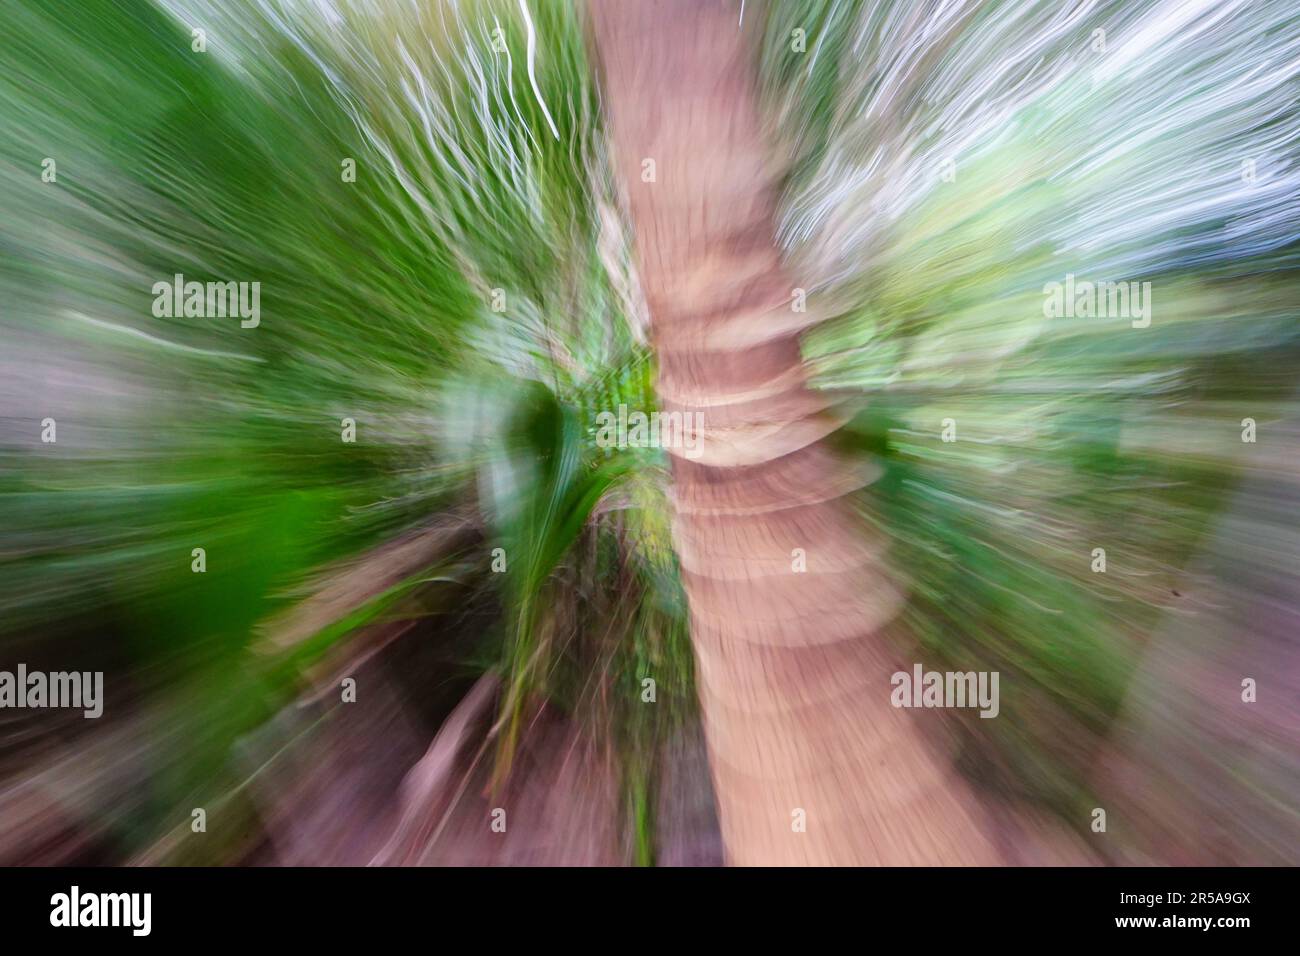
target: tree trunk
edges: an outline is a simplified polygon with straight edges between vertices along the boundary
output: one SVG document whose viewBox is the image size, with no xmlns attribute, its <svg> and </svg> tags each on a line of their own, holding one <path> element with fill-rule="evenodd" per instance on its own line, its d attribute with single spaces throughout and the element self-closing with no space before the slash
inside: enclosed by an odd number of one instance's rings
<svg viewBox="0 0 1300 956">
<path fill-rule="evenodd" d="M 595 0 L 591 8 L 618 173 L 625 187 L 659 363 L 659 391 L 664 410 L 704 414 L 701 453 L 694 461 L 674 449 L 675 537 L 690 605 L 700 693 L 727 858 L 734 864 L 980 864 L 997 862 L 978 805 L 944 760 L 931 753 L 910 713 L 890 706 L 890 675 L 900 668 L 879 632 L 895 615 L 900 599 L 883 563 L 880 542 L 870 537 L 843 496 L 867 483 L 863 468 L 838 460 L 822 440 L 839 424 L 825 397 L 807 387 L 797 338 L 812 316 L 792 309 L 792 290 L 802 284 L 786 273 L 774 243 L 775 178 L 762 135 L 751 61 L 736 5 L 688 0 Z"/>
</svg>

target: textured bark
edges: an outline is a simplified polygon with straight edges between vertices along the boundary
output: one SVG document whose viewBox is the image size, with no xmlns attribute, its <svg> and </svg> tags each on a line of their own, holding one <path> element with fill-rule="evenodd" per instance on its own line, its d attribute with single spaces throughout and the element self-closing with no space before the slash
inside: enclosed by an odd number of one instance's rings
<svg viewBox="0 0 1300 956">
<path fill-rule="evenodd" d="M 595 0 L 591 9 L 618 174 L 624 184 L 660 368 L 658 387 L 665 410 L 704 413 L 703 453 L 695 461 L 674 457 L 675 535 L 689 599 L 702 705 L 727 859 L 735 864 L 968 864 L 997 862 L 977 803 L 944 761 L 930 751 L 910 713 L 890 707 L 890 675 L 899 668 L 879 632 L 896 614 L 900 601 L 880 551 L 844 497 L 871 477 L 863 467 L 837 460 L 822 440 L 840 423 L 826 397 L 807 388 L 797 336 L 814 316 L 791 310 L 791 289 L 802 284 L 786 273 L 774 242 L 775 177 L 760 125 L 750 49 L 738 24 L 739 5 L 679 0 Z M 642 181 L 643 159 L 655 160 L 655 182 Z M 794 548 L 806 553 L 806 573 L 793 570 Z M 806 812 L 806 833 L 793 827 L 797 809 Z"/>
</svg>

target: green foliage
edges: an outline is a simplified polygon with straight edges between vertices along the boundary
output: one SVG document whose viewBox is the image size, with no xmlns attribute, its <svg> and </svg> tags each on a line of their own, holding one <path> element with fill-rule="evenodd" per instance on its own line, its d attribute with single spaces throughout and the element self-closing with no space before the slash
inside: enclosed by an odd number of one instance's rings
<svg viewBox="0 0 1300 956">
<path fill-rule="evenodd" d="M 563 622 L 595 627 L 600 577 L 614 563 L 632 568 L 618 600 L 629 621 L 599 651 L 634 669 L 656 639 L 637 603 L 674 578 L 660 527 L 653 567 L 600 504 L 626 480 L 643 507 L 661 508 L 662 463 L 654 454 L 596 450 L 590 423 L 605 401 L 652 408 L 648 355 L 625 320 L 627 248 L 610 224 L 595 92 L 574 7 L 532 3 L 537 92 L 529 76 L 527 31 L 517 3 L 338 5 L 339 23 L 296 4 L 154 3 L 12 4 L 0 42 L 0 186 L 6 194 L 0 263 L 7 401 L 15 428 L 0 435 L 0 518 L 7 530 L 0 566 L 0 639 L 7 648 L 102 643 L 121 655 L 113 672 L 140 676 L 121 705 L 173 730 L 151 754 L 151 778 L 106 816 L 128 852 L 162 836 L 187 800 L 230 786 L 234 746 L 304 688 L 312 667 L 386 621 L 436 613 L 452 600 L 498 609 L 494 624 L 476 612 L 466 666 L 501 670 L 509 712 L 550 696 L 602 732 L 621 734 L 627 718 L 591 707 L 593 686 L 570 678 L 578 649 L 550 641 Z M 152 285 L 178 273 L 193 281 L 259 281 L 261 325 L 242 330 L 237 319 L 154 317 Z M 473 531 L 394 579 L 367 580 L 367 554 L 441 514 L 469 514 Z M 324 568 L 352 568 L 354 602 L 284 648 L 275 631 Z M 680 595 L 656 599 L 654 628 L 681 619 Z M 488 549 L 505 547 L 512 573 L 491 574 Z M 38 422 L 58 418 L 58 444 L 41 447 Z M 597 542 L 600 561 L 574 563 L 583 542 Z M 208 51 L 192 51 L 190 27 L 206 28 Z M 42 158 L 57 159 L 57 182 L 41 182 Z M 190 571 L 194 547 L 206 549 L 207 572 Z M 343 419 L 356 421 L 356 442 L 341 440 Z M 519 729 L 510 721 L 502 767 Z"/>
<path fill-rule="evenodd" d="M 841 437 L 847 445 L 877 456 L 885 471 L 863 504 L 894 542 L 892 559 L 911 597 L 903 621 L 928 655 L 959 669 L 1001 670 L 1004 720 L 970 722 L 972 772 L 999 789 L 1046 798 L 1065 808 L 1084 798 L 1095 752 L 1124 698 L 1147 635 L 1178 602 L 1176 583 L 1214 523 L 1241 466 L 1240 419 L 1293 414 L 1288 373 L 1296 354 L 1296 246 L 1276 213 L 1285 185 L 1244 190 L 1236 156 L 1255 156 L 1281 174 L 1277 143 L 1296 141 L 1297 121 L 1283 110 L 1282 83 L 1261 82 L 1233 100 L 1248 72 L 1286 61 L 1274 29 L 1289 16 L 1282 5 L 1264 4 L 1224 33 L 1177 34 L 1123 47 L 1151 4 L 1107 4 L 1087 18 L 1054 4 L 987 4 L 943 16 L 906 5 L 779 4 L 768 14 L 763 43 L 763 86 L 795 159 L 784 203 L 782 237 L 812 304 L 830 319 L 805 340 L 805 353 L 821 387 L 861 397 L 866 409 Z M 1044 307 L 1047 284 L 1067 277 L 1150 282 L 1150 327 L 1139 328 L 1126 316 L 1051 316 Z M 793 23 L 809 27 L 809 55 L 791 54 L 787 37 Z M 1109 59 L 1087 43 L 1095 25 L 1110 32 Z M 1107 571 L 1094 572 L 1092 551 L 1106 550 Z M 951 420 L 956 441 L 941 437 Z"/>
</svg>

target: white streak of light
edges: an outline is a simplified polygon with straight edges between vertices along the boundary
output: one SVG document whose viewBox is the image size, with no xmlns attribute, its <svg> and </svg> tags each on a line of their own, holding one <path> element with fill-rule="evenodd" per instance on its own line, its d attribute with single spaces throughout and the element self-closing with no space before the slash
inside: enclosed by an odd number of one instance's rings
<svg viewBox="0 0 1300 956">
<path fill-rule="evenodd" d="M 524 17 L 527 33 L 527 71 L 532 88 L 555 139 L 559 140 L 558 130 L 543 99 L 536 79 L 535 72 L 536 37 L 533 23 L 525 0 L 519 0 L 519 4 Z"/>
</svg>

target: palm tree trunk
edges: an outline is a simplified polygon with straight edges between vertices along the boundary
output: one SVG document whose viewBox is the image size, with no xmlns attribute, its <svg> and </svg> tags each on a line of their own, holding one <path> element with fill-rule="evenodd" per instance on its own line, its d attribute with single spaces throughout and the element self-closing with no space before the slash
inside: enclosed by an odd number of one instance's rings
<svg viewBox="0 0 1300 956">
<path fill-rule="evenodd" d="M 975 800 L 943 760 L 931 753 L 908 712 L 890 707 L 890 675 L 900 668 L 878 632 L 895 616 L 900 600 L 880 553 L 843 496 L 867 481 L 862 469 L 838 460 L 822 440 L 839 424 L 824 396 L 807 388 L 797 337 L 812 315 L 792 311 L 792 290 L 801 284 L 785 271 L 774 243 L 775 178 L 761 129 L 749 50 L 738 23 L 739 5 L 692 0 L 595 0 L 591 7 L 618 172 L 625 189 L 660 368 L 658 386 L 665 410 L 704 414 L 702 452 L 696 460 L 674 453 L 675 537 L 689 600 L 702 706 L 727 858 L 737 864 L 997 863 Z"/>
</svg>

